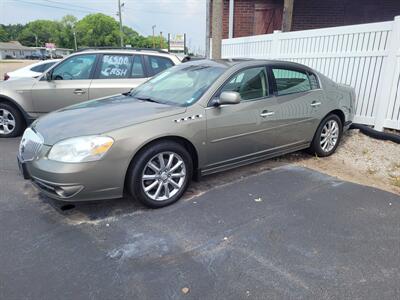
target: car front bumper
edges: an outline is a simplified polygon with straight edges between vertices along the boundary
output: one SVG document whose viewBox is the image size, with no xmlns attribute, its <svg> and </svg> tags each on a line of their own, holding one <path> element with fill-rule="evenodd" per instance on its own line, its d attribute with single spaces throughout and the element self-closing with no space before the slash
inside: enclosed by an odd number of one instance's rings
<svg viewBox="0 0 400 300">
<path fill-rule="evenodd" d="M 29 179 L 44 194 L 51 198 L 64 201 L 83 201 L 119 198 L 123 196 L 125 175 L 127 167 L 126 161 L 122 159 L 104 159 L 99 161 L 83 163 L 63 163 L 50 160 L 44 155 L 40 158 L 26 162 L 21 162 L 20 157 L 18 160 L 21 172 L 25 179 Z"/>
</svg>

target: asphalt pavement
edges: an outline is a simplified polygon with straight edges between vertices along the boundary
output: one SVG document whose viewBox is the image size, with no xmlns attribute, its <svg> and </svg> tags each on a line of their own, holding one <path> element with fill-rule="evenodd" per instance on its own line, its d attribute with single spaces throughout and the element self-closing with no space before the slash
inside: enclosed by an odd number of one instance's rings
<svg viewBox="0 0 400 300">
<path fill-rule="evenodd" d="M 0 146 L 0 299 L 379 299 L 400 299 L 400 196 L 379 190 L 342 181 L 308 169 L 286 165 L 249 175 L 244 167 L 238 171 L 247 174 L 230 183 L 208 177 L 207 189 L 187 194 L 184 199 L 171 206 L 153 211 L 127 199 L 68 205 L 54 201 L 38 193 L 31 184 L 20 177 L 15 157 L 19 139 L 2 139 Z"/>
</svg>

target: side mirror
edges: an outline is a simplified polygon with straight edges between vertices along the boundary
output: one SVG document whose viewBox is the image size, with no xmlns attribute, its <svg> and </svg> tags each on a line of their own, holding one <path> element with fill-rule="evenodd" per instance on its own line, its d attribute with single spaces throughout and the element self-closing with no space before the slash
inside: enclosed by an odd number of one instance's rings
<svg viewBox="0 0 400 300">
<path fill-rule="evenodd" d="M 46 80 L 47 81 L 51 81 L 52 79 L 52 77 L 51 72 L 46 72 L 43 77 L 45 81 Z"/>
<path fill-rule="evenodd" d="M 230 91 L 224 91 L 226 92 L 222 92 L 217 102 L 216 103 L 218 106 L 223 105 L 228 105 L 239 104 L 241 100 L 241 97 L 239 93 L 238 92 Z"/>
</svg>

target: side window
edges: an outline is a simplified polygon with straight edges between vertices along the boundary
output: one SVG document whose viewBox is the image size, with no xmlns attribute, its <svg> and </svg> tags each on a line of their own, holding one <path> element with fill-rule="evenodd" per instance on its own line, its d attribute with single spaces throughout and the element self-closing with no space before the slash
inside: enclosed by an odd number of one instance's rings
<svg viewBox="0 0 400 300">
<path fill-rule="evenodd" d="M 313 89 L 318 89 L 320 88 L 319 84 L 318 79 L 315 74 L 311 73 L 309 73 L 309 77 L 312 90 Z"/>
<path fill-rule="evenodd" d="M 303 72 L 288 69 L 278 68 L 273 68 L 272 71 L 276 82 L 278 95 L 284 95 L 294 93 L 307 91 L 311 90 L 310 80 L 308 78 L 307 74 Z"/>
<path fill-rule="evenodd" d="M 87 55 L 83 55 L 75 56 L 71 57 L 59 65 L 54 68 L 52 75 L 52 79 L 57 80 L 78 80 L 89 79 L 92 70 L 96 59 L 96 54 L 89 54 Z"/>
<path fill-rule="evenodd" d="M 154 56 L 148 55 L 150 71 L 153 76 L 173 66 L 174 65 L 170 59 L 164 57 Z"/>
<path fill-rule="evenodd" d="M 39 65 L 31 68 L 30 70 L 34 72 L 38 72 L 41 73 L 45 71 L 46 70 L 45 66 L 48 64 L 41 64 L 43 65 Z"/>
<path fill-rule="evenodd" d="M 268 91 L 269 91 L 266 78 L 266 72 L 264 67 L 258 67 L 256 68 L 250 68 L 240 72 L 235 75 L 222 87 L 221 92 L 228 91 L 233 91 L 238 92 L 241 96 L 242 100 L 249 100 L 256 99 L 268 96 Z"/>
<path fill-rule="evenodd" d="M 113 55 L 103 55 L 101 61 L 100 72 L 98 76 L 99 79 L 119 79 L 128 78 L 132 63 L 131 60 L 131 56 L 125 55 L 117 55 L 111 54 Z"/>
<path fill-rule="evenodd" d="M 131 73 L 131 77 L 134 78 L 144 78 L 145 76 L 142 60 L 141 56 L 139 55 L 135 55 L 133 58 L 133 64 Z"/>
</svg>

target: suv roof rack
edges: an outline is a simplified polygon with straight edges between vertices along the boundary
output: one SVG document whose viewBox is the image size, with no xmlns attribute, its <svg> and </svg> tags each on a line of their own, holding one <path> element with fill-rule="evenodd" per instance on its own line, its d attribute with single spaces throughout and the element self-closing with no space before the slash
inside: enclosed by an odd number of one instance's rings
<svg viewBox="0 0 400 300">
<path fill-rule="evenodd" d="M 161 49 L 151 48 L 143 48 L 125 47 L 109 47 L 105 46 L 107 47 L 90 47 L 80 48 L 74 52 L 80 52 L 94 50 L 124 50 L 143 51 L 149 51 L 167 54 L 169 54 L 169 52 Z"/>
</svg>

